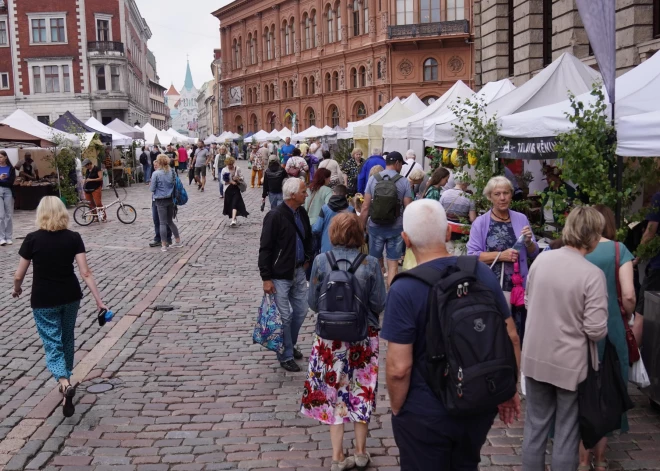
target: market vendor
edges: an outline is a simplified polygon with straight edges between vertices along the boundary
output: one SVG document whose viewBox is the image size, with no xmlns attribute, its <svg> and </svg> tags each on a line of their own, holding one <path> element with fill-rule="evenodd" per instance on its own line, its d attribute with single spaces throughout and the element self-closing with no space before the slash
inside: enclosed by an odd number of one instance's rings
<svg viewBox="0 0 660 471">
<path fill-rule="evenodd" d="M 15 167 L 16 170 L 19 170 L 19 177 L 28 180 L 39 180 L 39 174 L 30 152 L 26 152 L 23 160 L 20 160 Z"/>
<path fill-rule="evenodd" d="M 564 213 L 568 213 L 577 195 L 575 188 L 563 181 L 561 171 L 558 167 L 550 165 L 544 165 L 542 171 L 548 184 L 548 186 L 542 191 L 540 200 L 542 205 L 542 222 L 544 225 L 544 231 L 549 232 L 556 232 L 560 230 L 559 217 Z M 562 204 L 556 207 L 554 201 L 558 194 L 562 194 L 565 192 L 565 197 Z"/>
</svg>

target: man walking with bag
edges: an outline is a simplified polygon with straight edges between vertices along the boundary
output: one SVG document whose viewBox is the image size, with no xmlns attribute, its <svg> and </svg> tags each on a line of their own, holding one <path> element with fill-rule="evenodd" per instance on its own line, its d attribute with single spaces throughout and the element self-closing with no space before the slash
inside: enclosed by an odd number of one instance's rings
<svg viewBox="0 0 660 471">
<path fill-rule="evenodd" d="M 304 181 L 292 178 L 285 181 L 282 187 L 284 202 L 268 212 L 264 219 L 260 243 L 258 266 L 263 283 L 263 289 L 266 294 L 273 295 L 282 319 L 284 340 L 284 352 L 277 355 L 280 364 L 286 371 L 297 372 L 302 370 L 293 359 L 303 359 L 303 354 L 296 346 L 299 332 L 308 311 L 306 270 L 313 260 L 313 252 L 310 221 L 303 206 L 307 195 Z"/>
</svg>

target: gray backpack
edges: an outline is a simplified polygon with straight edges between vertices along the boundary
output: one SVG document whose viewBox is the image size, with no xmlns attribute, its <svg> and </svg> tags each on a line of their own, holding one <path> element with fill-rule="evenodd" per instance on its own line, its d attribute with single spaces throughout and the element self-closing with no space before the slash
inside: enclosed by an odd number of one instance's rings
<svg viewBox="0 0 660 471">
<path fill-rule="evenodd" d="M 396 182 L 404 177 L 397 175 L 393 178 L 388 175 L 383 176 L 379 173 L 374 175 L 376 182 L 373 193 L 372 202 L 370 208 L 370 217 L 372 222 L 381 225 L 388 225 L 393 224 L 400 215 L 401 209 L 401 203 L 399 200 Z"/>
</svg>

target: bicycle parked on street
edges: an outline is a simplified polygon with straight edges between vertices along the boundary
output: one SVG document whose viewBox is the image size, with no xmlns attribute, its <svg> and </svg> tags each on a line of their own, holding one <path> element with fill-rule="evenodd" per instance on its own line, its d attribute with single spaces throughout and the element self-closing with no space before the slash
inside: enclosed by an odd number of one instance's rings
<svg viewBox="0 0 660 471">
<path fill-rule="evenodd" d="M 123 193 L 122 197 L 119 196 L 116 185 L 111 186 L 116 196 L 116 200 L 109 204 L 94 208 L 90 206 L 89 202 L 85 201 L 81 201 L 76 208 L 73 215 L 76 223 L 82 226 L 87 226 L 91 224 L 95 221 L 100 222 L 99 216 L 104 220 L 107 216 L 107 210 L 113 206 L 118 204 L 117 215 L 118 220 L 125 224 L 132 224 L 137 219 L 137 213 L 134 207 L 128 204 L 123 202 L 127 196 L 126 190 L 122 187 Z"/>
</svg>

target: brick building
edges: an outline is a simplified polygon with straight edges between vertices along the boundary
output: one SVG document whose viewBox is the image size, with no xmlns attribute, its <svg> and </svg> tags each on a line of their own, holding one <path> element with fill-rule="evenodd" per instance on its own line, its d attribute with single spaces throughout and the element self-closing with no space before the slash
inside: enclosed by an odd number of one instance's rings
<svg viewBox="0 0 660 471">
<path fill-rule="evenodd" d="M 490 81 L 511 77 L 516 85 L 520 85 L 564 52 L 568 52 L 597 68 L 596 62 L 574 0 L 475 0 L 474 5 L 476 86 L 479 86 Z M 617 75 L 626 72 L 660 49 L 660 0 L 615 0 L 617 7 L 616 19 Z"/>
<path fill-rule="evenodd" d="M 167 89 L 159 83 L 160 79 L 157 73 L 157 61 L 152 51 L 147 50 L 147 76 L 149 80 L 150 120 L 151 125 L 160 130 L 166 130 L 171 126 L 171 122 L 169 109 L 165 103 L 165 93 Z"/>
<path fill-rule="evenodd" d="M 136 121 L 143 124 L 149 121 L 149 82 L 146 72 L 147 41 L 152 35 L 134 0 L 3 0 L 0 4 L 0 117 L 7 116 L 19 107 L 44 122 L 54 121 L 67 110 L 84 120 L 92 116 L 106 124 L 117 117 L 133 125 Z"/>
<path fill-rule="evenodd" d="M 222 49 L 222 73 L 220 77 L 224 129 L 240 133 L 291 126 L 291 113 L 297 113 L 301 129 L 311 126 L 343 125 L 373 113 L 395 96 L 404 97 L 414 92 L 427 102 L 437 98 L 459 79 L 471 85 L 473 81 L 472 4 L 471 0 L 286 0 L 282 1 L 252 0 L 236 0 L 212 13 L 219 19 Z"/>
</svg>

